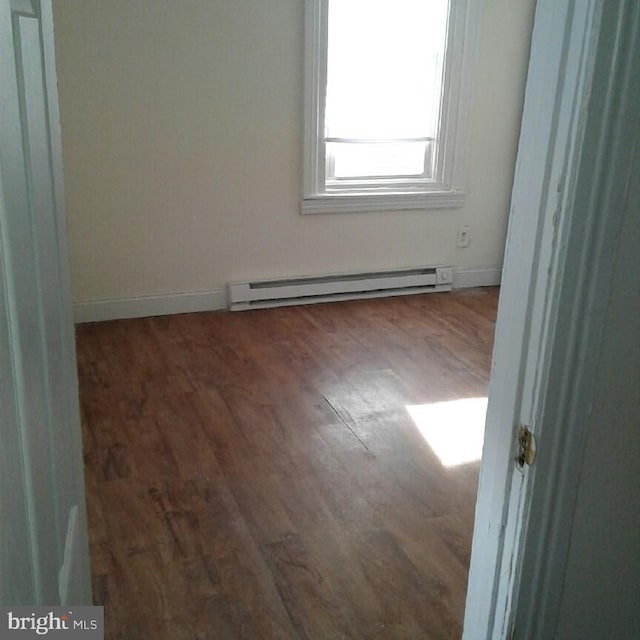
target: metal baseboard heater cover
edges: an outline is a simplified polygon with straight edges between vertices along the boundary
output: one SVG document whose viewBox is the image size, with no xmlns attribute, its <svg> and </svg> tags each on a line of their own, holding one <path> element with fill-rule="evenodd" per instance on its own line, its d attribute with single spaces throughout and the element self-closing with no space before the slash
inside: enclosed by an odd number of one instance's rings
<svg viewBox="0 0 640 640">
<path fill-rule="evenodd" d="M 231 310 L 242 310 L 275 307 L 354 299 L 404 295 L 448 291 L 452 289 L 452 268 L 448 266 L 435 266 L 396 270 L 321 276 L 309 276 L 285 279 L 244 282 L 229 284 L 229 306 Z"/>
</svg>

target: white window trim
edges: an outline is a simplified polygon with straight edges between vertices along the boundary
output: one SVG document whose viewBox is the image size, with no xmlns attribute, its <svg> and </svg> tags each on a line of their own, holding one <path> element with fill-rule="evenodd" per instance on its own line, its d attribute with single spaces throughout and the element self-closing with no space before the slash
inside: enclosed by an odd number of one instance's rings
<svg viewBox="0 0 640 640">
<path fill-rule="evenodd" d="M 303 186 L 301 209 L 302 214 L 453 208 L 463 206 L 465 198 L 466 151 L 469 125 L 469 112 L 472 84 L 472 74 L 480 13 L 479 0 L 450 0 L 449 42 L 447 48 L 440 134 L 442 140 L 438 146 L 437 172 L 439 180 L 414 191 L 383 190 L 379 193 L 337 193 L 324 191 L 324 152 L 322 146 L 327 65 L 328 0 L 305 0 L 305 90 L 304 113 Z"/>
</svg>

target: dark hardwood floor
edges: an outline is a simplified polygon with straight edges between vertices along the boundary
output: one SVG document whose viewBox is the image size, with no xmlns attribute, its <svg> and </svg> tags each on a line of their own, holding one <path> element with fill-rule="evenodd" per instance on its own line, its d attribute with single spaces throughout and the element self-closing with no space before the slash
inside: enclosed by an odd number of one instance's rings
<svg viewBox="0 0 640 640">
<path fill-rule="evenodd" d="M 460 638 L 479 462 L 445 468 L 411 420 L 405 406 L 486 395 L 498 293 L 493 289 L 326 304 L 238 313 L 216 312 L 79 325 L 77 335 L 94 599 L 104 605 L 108 639 L 227 640 L 447 639 Z"/>
</svg>

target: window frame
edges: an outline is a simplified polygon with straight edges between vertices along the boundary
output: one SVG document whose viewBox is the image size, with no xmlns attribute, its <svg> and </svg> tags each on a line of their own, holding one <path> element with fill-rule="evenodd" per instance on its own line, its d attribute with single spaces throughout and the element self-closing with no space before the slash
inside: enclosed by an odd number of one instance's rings
<svg viewBox="0 0 640 640">
<path fill-rule="evenodd" d="M 402 183 L 372 185 L 365 191 L 354 189 L 327 190 L 325 184 L 325 163 L 324 118 L 327 70 L 328 15 L 329 0 L 305 0 L 305 89 L 304 112 L 303 186 L 301 213 L 386 211 L 414 209 L 453 208 L 461 207 L 465 200 L 465 171 L 473 65 L 479 15 L 479 0 L 449 0 L 449 10 L 440 121 L 434 180 L 419 185 L 411 184 L 402 188 Z"/>
</svg>

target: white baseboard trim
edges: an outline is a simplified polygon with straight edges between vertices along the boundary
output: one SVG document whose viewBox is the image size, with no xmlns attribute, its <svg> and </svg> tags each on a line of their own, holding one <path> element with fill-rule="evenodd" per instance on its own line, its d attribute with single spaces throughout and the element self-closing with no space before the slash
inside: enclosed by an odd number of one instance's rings
<svg viewBox="0 0 640 640">
<path fill-rule="evenodd" d="M 219 289 L 206 292 L 184 293 L 82 302 L 74 304 L 74 322 L 79 323 L 186 313 L 228 309 L 227 290 Z M 453 269 L 453 289 L 500 285 L 501 269 L 472 269 Z"/>
<path fill-rule="evenodd" d="M 484 269 L 470 268 L 468 269 L 454 269 L 453 274 L 453 288 L 457 289 L 490 286 L 495 286 L 500 285 L 502 270 L 498 268 L 488 268 Z"/>
<path fill-rule="evenodd" d="M 145 317 L 226 309 L 228 305 L 226 290 L 220 289 L 206 292 L 170 294 L 154 296 L 103 300 L 74 303 L 74 323 L 81 323 L 120 319 Z"/>
</svg>

